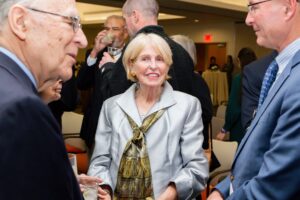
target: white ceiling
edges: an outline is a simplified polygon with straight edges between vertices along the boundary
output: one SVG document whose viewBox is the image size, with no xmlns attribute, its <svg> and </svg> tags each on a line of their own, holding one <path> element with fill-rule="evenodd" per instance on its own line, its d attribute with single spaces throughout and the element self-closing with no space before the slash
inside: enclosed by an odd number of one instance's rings
<svg viewBox="0 0 300 200">
<path fill-rule="evenodd" d="M 198 4 L 215 7 L 221 8 L 234 10 L 241 11 L 247 11 L 247 0 L 179 0 L 177 1 L 185 2 L 189 3 Z"/>
<path fill-rule="evenodd" d="M 159 23 L 178 23 L 180 22 L 187 23 L 195 21 L 207 22 L 222 21 L 243 21 L 245 17 L 247 10 L 247 4 L 248 0 L 158 0 L 160 7 L 160 13 L 159 20 L 165 20 Z M 81 16 L 82 24 L 90 25 L 103 23 L 107 16 L 115 14 L 116 15 L 122 15 L 121 8 L 125 0 L 80 0 L 76 3 Z"/>
<path fill-rule="evenodd" d="M 99 5 L 91 4 L 86 3 L 76 2 L 76 5 L 80 13 L 81 21 L 82 24 L 96 24 L 103 23 L 108 16 L 113 15 L 122 15 L 122 13 L 121 8 L 108 6 Z M 185 16 L 168 14 L 164 13 L 160 13 L 159 16 L 159 20 L 176 19 L 185 18 Z"/>
</svg>

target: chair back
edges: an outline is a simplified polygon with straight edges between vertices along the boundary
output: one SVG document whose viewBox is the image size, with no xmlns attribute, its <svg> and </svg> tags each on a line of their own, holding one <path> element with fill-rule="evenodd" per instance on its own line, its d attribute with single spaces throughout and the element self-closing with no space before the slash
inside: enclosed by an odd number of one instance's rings
<svg viewBox="0 0 300 200">
<path fill-rule="evenodd" d="M 216 156 L 221 165 L 221 166 L 217 168 L 213 171 L 210 173 L 215 173 L 219 171 L 223 171 L 230 170 L 238 145 L 239 144 L 235 141 L 222 141 L 213 139 L 213 149 Z"/>
<path fill-rule="evenodd" d="M 80 132 L 82 122 L 83 118 L 83 116 L 84 115 L 73 112 L 64 112 L 62 118 L 62 133 L 65 134 L 79 134 Z"/>
</svg>

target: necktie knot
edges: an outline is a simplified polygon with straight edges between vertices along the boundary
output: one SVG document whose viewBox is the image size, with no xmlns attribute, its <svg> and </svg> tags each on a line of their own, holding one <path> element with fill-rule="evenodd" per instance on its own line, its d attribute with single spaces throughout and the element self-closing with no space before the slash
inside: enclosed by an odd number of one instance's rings
<svg viewBox="0 0 300 200">
<path fill-rule="evenodd" d="M 278 70 L 278 65 L 275 59 L 269 66 L 264 76 L 264 77 L 260 93 L 259 102 L 258 108 L 261 108 L 260 107 L 263 103 L 268 94 L 269 91 L 274 81 L 275 81 Z"/>
</svg>

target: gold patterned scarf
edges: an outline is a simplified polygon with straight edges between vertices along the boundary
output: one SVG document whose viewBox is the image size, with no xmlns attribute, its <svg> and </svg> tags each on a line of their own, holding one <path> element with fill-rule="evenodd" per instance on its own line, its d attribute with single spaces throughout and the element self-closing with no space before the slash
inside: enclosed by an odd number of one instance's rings
<svg viewBox="0 0 300 200">
<path fill-rule="evenodd" d="M 124 150 L 121 160 L 118 173 L 117 183 L 114 195 L 114 199 L 118 199 L 121 200 L 125 199 L 129 200 L 145 199 L 149 200 L 153 199 L 153 190 L 152 183 L 151 170 L 150 163 L 146 146 L 145 135 L 148 130 L 161 116 L 164 112 L 164 110 L 160 110 L 146 117 L 140 127 L 126 114 L 128 120 L 133 131 L 133 135 L 132 139 L 128 141 Z"/>
</svg>

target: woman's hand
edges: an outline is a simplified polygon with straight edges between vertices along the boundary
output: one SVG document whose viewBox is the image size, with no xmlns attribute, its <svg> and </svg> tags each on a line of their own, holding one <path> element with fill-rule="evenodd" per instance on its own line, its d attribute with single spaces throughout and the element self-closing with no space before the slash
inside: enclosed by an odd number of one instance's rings
<svg viewBox="0 0 300 200">
<path fill-rule="evenodd" d="M 226 133 L 225 133 L 221 131 L 216 135 L 216 139 L 219 140 L 224 141 L 225 139 Z"/>
<path fill-rule="evenodd" d="M 163 193 L 159 196 L 158 200 L 176 200 L 177 198 L 177 192 L 176 187 L 174 183 L 171 183 Z"/>
<path fill-rule="evenodd" d="M 222 196 L 221 195 L 218 191 L 213 191 L 209 196 L 207 200 L 223 200 Z"/>
</svg>

